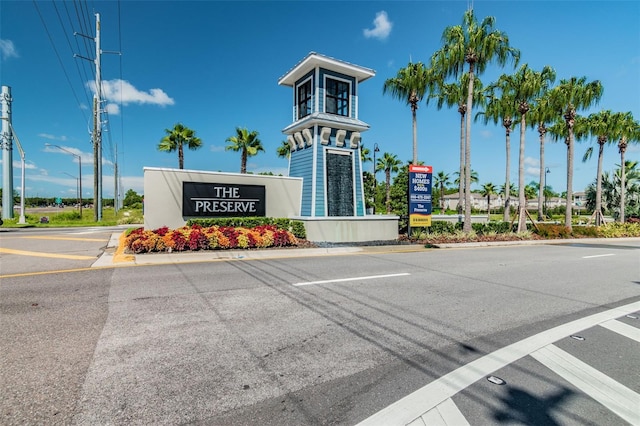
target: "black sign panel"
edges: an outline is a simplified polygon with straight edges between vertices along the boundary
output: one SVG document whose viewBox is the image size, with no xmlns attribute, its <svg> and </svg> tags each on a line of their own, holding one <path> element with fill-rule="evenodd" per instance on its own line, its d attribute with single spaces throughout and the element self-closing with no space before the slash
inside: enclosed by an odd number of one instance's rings
<svg viewBox="0 0 640 426">
<path fill-rule="evenodd" d="M 232 217 L 265 216 L 265 187 L 257 185 L 222 184 L 212 183 L 183 182 L 183 198 L 182 213 L 184 217 Z"/>
</svg>

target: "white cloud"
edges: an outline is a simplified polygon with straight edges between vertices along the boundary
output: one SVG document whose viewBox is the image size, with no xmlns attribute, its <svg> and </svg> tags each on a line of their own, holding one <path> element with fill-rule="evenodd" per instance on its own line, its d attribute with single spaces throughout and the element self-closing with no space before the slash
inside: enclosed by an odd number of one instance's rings
<svg viewBox="0 0 640 426">
<path fill-rule="evenodd" d="M 385 11 L 381 11 L 376 14 L 375 20 L 374 18 L 373 22 L 374 26 L 372 29 L 364 29 L 363 33 L 366 38 L 376 38 L 382 40 L 386 39 L 389 35 L 392 29 L 393 23 L 389 21 L 387 13 Z"/>
<path fill-rule="evenodd" d="M 25 160 L 25 170 L 36 170 L 39 168 L 32 162 L 30 162 Z M 22 165 L 21 161 L 15 160 L 13 162 L 13 168 L 16 169 L 21 169 Z"/>
<path fill-rule="evenodd" d="M 113 80 L 106 80 L 102 82 L 102 94 L 103 98 L 110 102 L 121 103 L 125 105 L 132 103 L 139 104 L 148 104 L 164 106 L 168 105 L 172 105 L 176 102 L 161 89 L 157 88 L 150 89 L 148 92 L 140 91 L 127 81 L 118 79 Z M 86 84 L 95 93 L 95 81 L 92 80 Z"/>
<path fill-rule="evenodd" d="M 93 153 L 83 152 L 79 148 L 64 146 L 60 146 L 64 151 L 59 149 L 54 146 L 45 145 L 44 152 L 55 153 L 63 155 L 70 156 L 69 152 L 74 154 L 73 159 L 74 162 L 78 162 L 75 156 L 80 156 L 83 165 L 88 164 L 93 164 Z M 111 164 L 111 162 L 106 161 L 103 156 L 103 164 Z"/>
<path fill-rule="evenodd" d="M 489 139 L 493 136 L 491 131 L 485 129 L 480 131 L 480 134 L 483 139 Z"/>
<path fill-rule="evenodd" d="M 524 162 L 525 166 L 538 167 L 539 167 L 539 163 L 540 164 L 538 159 L 531 157 L 525 157 Z"/>
<path fill-rule="evenodd" d="M 119 105 L 112 103 L 108 103 L 105 108 L 106 112 L 111 115 L 117 115 L 120 113 L 120 109 Z"/>
<path fill-rule="evenodd" d="M 225 150 L 225 146 L 221 145 L 211 145 L 210 147 L 210 151 L 213 152 L 224 152 Z"/>
<path fill-rule="evenodd" d="M 39 133 L 38 136 L 46 139 L 60 141 L 66 141 L 67 139 L 67 137 L 63 135 L 61 136 L 57 136 L 49 134 L 43 133 Z"/>
<path fill-rule="evenodd" d="M 4 39 L 0 39 L 0 57 L 3 59 L 8 59 L 13 57 L 17 58 L 19 56 L 12 41 Z"/>
</svg>

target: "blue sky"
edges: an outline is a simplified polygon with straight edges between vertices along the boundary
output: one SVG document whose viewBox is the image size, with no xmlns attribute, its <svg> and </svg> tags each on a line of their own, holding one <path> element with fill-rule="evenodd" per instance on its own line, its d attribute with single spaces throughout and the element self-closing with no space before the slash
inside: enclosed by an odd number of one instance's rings
<svg viewBox="0 0 640 426">
<path fill-rule="evenodd" d="M 441 34 L 446 26 L 459 24 L 469 1 L 95 1 L 0 1 L 0 83 L 13 89 L 13 126 L 26 152 L 26 195 L 75 197 L 78 166 L 72 156 L 44 144 L 55 144 L 82 156 L 83 197 L 93 198 L 93 163 L 90 139 L 92 63 L 72 55 L 93 56 L 93 42 L 73 35 L 74 31 L 94 36 L 96 11 L 101 15 L 101 42 L 103 51 L 121 51 L 123 55 L 103 54 L 102 65 L 108 123 L 104 136 L 103 197 L 113 198 L 115 150 L 123 189 L 143 190 L 143 167 L 178 167 L 177 154 L 160 152 L 156 148 L 166 129 L 179 122 L 195 130 L 204 143 L 199 151 L 185 151 L 185 169 L 239 172 L 240 154 L 224 150 L 226 138 L 234 134 L 236 125 L 258 131 L 266 152 L 249 159 L 248 171 L 287 174 L 288 161 L 277 158 L 276 149 L 285 136 L 280 131 L 291 123 L 292 88 L 277 85 L 278 79 L 307 54 L 312 51 L 376 70 L 376 76 L 359 86 L 360 118 L 372 127 L 362 137 L 365 146 L 396 154 L 403 162 L 412 158 L 411 114 L 408 105 L 382 94 L 383 83 L 411 60 L 426 62 L 441 45 Z M 599 104 L 584 114 L 605 109 L 630 112 L 640 120 L 640 1 L 488 1 L 476 0 L 473 4 L 477 17 L 495 16 L 497 28 L 507 33 L 513 46 L 521 50 L 521 61 L 538 70 L 547 64 L 555 68 L 559 79 L 578 75 L 603 82 L 604 94 Z M 418 113 L 418 159 L 452 175 L 459 167 L 459 115 L 455 109 L 437 110 L 434 104 L 421 104 Z M 503 128 L 477 123 L 472 126 L 472 168 L 478 172 L 480 184 L 491 182 L 498 186 L 504 183 L 505 148 Z M 546 143 L 546 164 L 550 169 L 547 183 L 560 193 L 566 186 L 566 149 L 564 143 Z M 574 190 L 581 191 L 596 178 L 596 157 L 584 164 L 580 161 L 589 141 L 576 146 Z M 528 130 L 526 144 L 527 182 L 538 179 L 538 132 Z M 611 170 L 620 162 L 616 146 L 608 146 L 605 152 L 604 170 Z M 517 182 L 518 144 L 517 131 L 512 139 L 511 182 Z M 514 69 L 491 66 L 480 78 L 487 83 Z M 20 188 L 20 157 L 14 152 L 14 187 Z M 626 158 L 640 160 L 639 146 L 630 146 Z"/>
</svg>

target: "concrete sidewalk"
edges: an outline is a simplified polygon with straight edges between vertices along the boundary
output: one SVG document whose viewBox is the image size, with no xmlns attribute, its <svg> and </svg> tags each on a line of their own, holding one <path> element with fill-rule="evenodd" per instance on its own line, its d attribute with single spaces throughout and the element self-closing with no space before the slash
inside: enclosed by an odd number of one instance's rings
<svg viewBox="0 0 640 426">
<path fill-rule="evenodd" d="M 423 244 L 408 244 L 365 246 L 348 246 L 317 248 L 275 248 L 258 250 L 254 249 L 242 250 L 212 250 L 152 253 L 138 254 L 125 254 L 123 244 L 122 233 L 113 233 L 103 255 L 91 267 L 99 267 L 141 265 L 168 264 L 234 260 L 312 257 L 327 255 L 366 253 L 392 253 L 424 251 L 428 250 Z"/>
<path fill-rule="evenodd" d="M 544 245 L 575 244 L 601 244 L 612 241 L 619 242 L 632 242 L 637 244 L 640 250 L 640 237 L 607 239 L 598 238 L 508 241 L 439 244 L 433 248 L 427 248 L 421 244 L 410 244 L 359 246 L 348 246 L 317 248 L 278 248 L 258 250 L 206 250 L 193 252 L 189 251 L 166 253 L 124 254 L 123 233 L 113 233 L 104 253 L 91 267 L 100 267 L 141 265 L 168 264 L 236 260 L 314 257 L 326 255 L 355 254 L 371 253 L 372 254 L 413 252 L 426 251 L 436 249 L 458 249 L 507 246 Z"/>
</svg>

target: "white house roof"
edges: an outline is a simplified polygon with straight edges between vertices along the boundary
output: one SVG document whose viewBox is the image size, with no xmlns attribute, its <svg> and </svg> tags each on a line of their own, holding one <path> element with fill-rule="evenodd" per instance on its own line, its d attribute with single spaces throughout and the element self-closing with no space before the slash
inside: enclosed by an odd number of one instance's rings
<svg viewBox="0 0 640 426">
<path fill-rule="evenodd" d="M 319 66 L 323 68 L 343 74 L 356 77 L 356 81 L 360 82 L 375 76 L 375 71 L 371 69 L 363 67 L 313 52 L 310 53 L 278 80 L 278 85 L 293 86 L 296 81 L 311 70 Z"/>
</svg>

